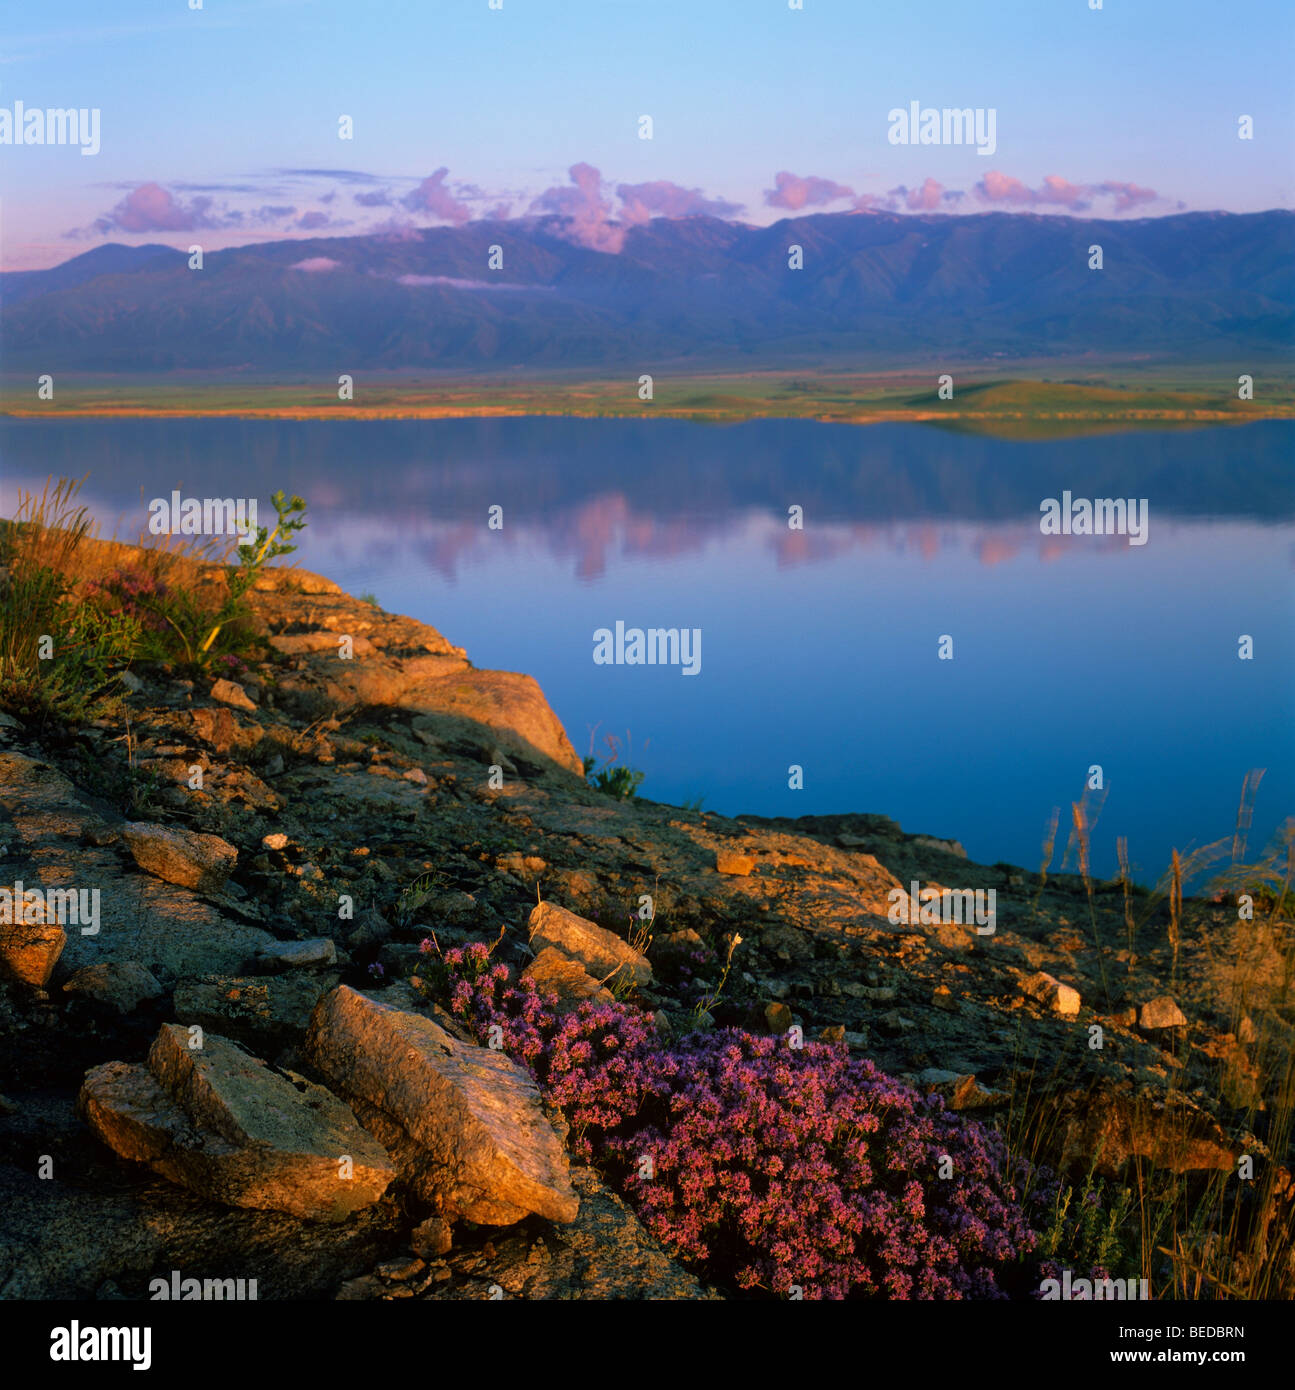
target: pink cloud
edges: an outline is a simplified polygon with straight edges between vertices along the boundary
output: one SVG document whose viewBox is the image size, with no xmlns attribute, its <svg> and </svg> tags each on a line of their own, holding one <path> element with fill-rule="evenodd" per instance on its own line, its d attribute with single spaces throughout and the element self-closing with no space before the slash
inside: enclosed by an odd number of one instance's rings
<svg viewBox="0 0 1295 1390">
<path fill-rule="evenodd" d="M 150 182 L 139 186 L 126 195 L 110 212 L 96 221 L 95 228 L 103 232 L 114 230 L 126 232 L 183 231 L 219 226 L 221 221 L 211 215 L 212 198 L 205 196 L 197 196 L 187 205 L 156 183 Z"/>
<path fill-rule="evenodd" d="M 621 219 L 635 225 L 645 223 L 654 215 L 670 218 L 681 218 L 693 216 L 709 216 L 724 219 L 730 218 L 742 210 L 742 206 L 720 198 L 709 199 L 698 189 L 687 189 L 667 180 L 634 185 L 620 184 L 615 191 L 622 204 Z"/>
<path fill-rule="evenodd" d="M 817 206 L 854 196 L 852 189 L 829 179 L 816 176 L 798 176 L 788 171 L 779 171 L 775 176 L 775 188 L 764 192 L 764 200 L 767 205 L 795 211 L 807 207 Z"/>
<path fill-rule="evenodd" d="M 1037 199 L 1035 194 L 1021 180 L 1005 175 L 998 171 L 989 171 L 975 187 L 975 191 L 978 197 L 987 202 L 1003 202 L 1021 205 L 1032 205 Z"/>
<path fill-rule="evenodd" d="M 991 170 L 975 187 L 974 192 L 982 202 L 1028 207 L 1049 205 L 1066 207 L 1078 211 L 1088 210 L 1097 198 L 1109 198 L 1114 200 L 1113 211 L 1119 213 L 1141 204 L 1157 201 L 1159 196 L 1154 190 L 1129 183 L 1109 181 L 1093 184 L 1076 184 L 1056 175 L 1047 175 L 1038 189 L 1033 189 L 1020 180 Z"/>
<path fill-rule="evenodd" d="M 581 162 L 571 166 L 568 172 L 571 181 L 570 185 L 555 185 L 542 192 L 531 204 L 532 212 L 560 217 L 565 220 L 565 236 L 575 243 L 593 249 L 616 254 L 623 248 L 627 228 L 611 219 L 612 202 L 604 193 L 600 171 L 589 164 Z"/>
<path fill-rule="evenodd" d="M 937 181 L 929 177 L 919 187 L 910 189 L 902 185 L 890 190 L 887 196 L 891 207 L 901 206 L 911 211 L 930 211 L 937 210 L 947 195 L 943 186 Z"/>
<path fill-rule="evenodd" d="M 467 204 L 453 194 L 444 184 L 449 170 L 443 165 L 401 200 L 403 206 L 412 211 L 428 214 L 460 226 L 471 218 L 471 211 Z"/>
<path fill-rule="evenodd" d="M 1112 182 L 1107 181 L 1095 186 L 1095 191 L 1115 198 L 1115 212 L 1125 211 L 1142 203 L 1155 201 L 1159 196 L 1152 189 L 1140 187 L 1132 183 Z"/>
<path fill-rule="evenodd" d="M 341 263 L 328 257 L 321 256 L 308 258 L 291 265 L 290 269 L 308 273 L 316 273 L 329 272 L 340 268 Z"/>
</svg>

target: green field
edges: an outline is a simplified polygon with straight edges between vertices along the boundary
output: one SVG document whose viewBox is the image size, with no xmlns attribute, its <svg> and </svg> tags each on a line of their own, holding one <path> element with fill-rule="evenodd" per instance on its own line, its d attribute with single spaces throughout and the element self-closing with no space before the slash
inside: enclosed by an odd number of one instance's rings
<svg viewBox="0 0 1295 1390">
<path fill-rule="evenodd" d="M 656 415 L 722 424 L 757 418 L 800 418 L 862 424 L 886 421 L 920 421 L 956 429 L 1033 437 L 1169 424 L 1186 426 L 1295 417 L 1295 366 L 1247 364 L 1254 381 L 1254 400 L 1238 399 L 1238 366 L 1123 364 L 1117 367 L 1014 361 L 1010 373 L 983 364 L 943 364 L 892 371 L 848 372 L 818 368 L 757 372 L 664 370 L 654 375 L 652 401 L 640 400 L 638 375 L 596 379 L 559 372 L 428 376 L 359 373 L 350 402 L 337 399 L 335 383 L 319 380 L 68 378 L 57 381 L 54 400 L 39 401 L 34 382 L 0 382 L 0 413 L 13 416 L 350 418 L 377 419 L 555 415 L 597 417 Z M 936 379 L 946 371 L 953 379 L 953 399 L 939 399 Z"/>
</svg>

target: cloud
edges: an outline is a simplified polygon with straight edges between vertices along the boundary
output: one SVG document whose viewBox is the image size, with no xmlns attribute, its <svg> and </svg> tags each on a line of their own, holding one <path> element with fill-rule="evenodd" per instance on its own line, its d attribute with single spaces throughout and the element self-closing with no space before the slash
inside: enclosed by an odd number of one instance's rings
<svg viewBox="0 0 1295 1390">
<path fill-rule="evenodd" d="M 410 287 L 446 287 L 464 290 L 492 292 L 497 291 L 536 291 L 547 292 L 553 290 L 552 286 L 536 285 L 502 282 L 492 282 L 437 275 L 406 274 L 396 277 L 396 283 Z"/>
<path fill-rule="evenodd" d="M 569 240 L 588 248 L 615 254 L 622 250 L 627 228 L 611 219 L 613 203 L 604 192 L 600 171 L 587 163 L 573 164 L 568 171 L 570 185 L 552 185 L 531 202 L 531 212 L 563 218 L 565 223 L 564 233 Z"/>
<path fill-rule="evenodd" d="M 997 171 L 989 171 L 973 190 L 979 200 L 986 203 L 1023 207 L 1058 206 L 1078 211 L 1088 211 L 1097 199 L 1113 199 L 1113 212 L 1120 213 L 1139 205 L 1159 201 L 1159 195 L 1153 190 L 1130 183 L 1110 181 L 1093 184 L 1076 184 L 1056 175 L 1047 175 L 1039 188 L 1033 189 L 1020 180 Z"/>
<path fill-rule="evenodd" d="M 289 269 L 310 273 L 318 273 L 332 271 L 341 268 L 341 262 L 327 257 L 319 256 L 305 259 L 291 265 Z"/>
<path fill-rule="evenodd" d="M 1156 201 L 1159 195 L 1152 189 L 1139 187 L 1133 183 L 1107 182 L 1095 185 L 1095 190 L 1101 194 L 1115 197 L 1115 211 L 1121 212 L 1143 203 Z"/>
<path fill-rule="evenodd" d="M 332 220 L 327 213 L 317 210 L 311 210 L 302 214 L 295 224 L 300 230 L 319 230 L 332 225 Z"/>
<path fill-rule="evenodd" d="M 622 204 L 621 219 L 633 225 L 641 225 L 655 215 L 674 219 L 695 216 L 708 216 L 727 220 L 742 211 L 742 205 L 719 198 L 707 198 L 700 189 L 687 189 L 666 179 L 633 185 L 621 184 L 617 186 L 616 193 Z"/>
<path fill-rule="evenodd" d="M 826 178 L 815 176 L 798 176 L 788 171 L 779 171 L 775 176 L 775 189 L 765 190 L 764 199 L 766 205 L 795 211 L 807 207 L 817 206 L 855 196 L 852 189 Z"/>
<path fill-rule="evenodd" d="M 382 207 L 391 206 L 393 201 L 390 192 L 383 189 L 353 194 L 353 201 L 358 205 L 364 207 Z"/>
<path fill-rule="evenodd" d="M 442 220 L 461 225 L 470 219 L 471 211 L 467 204 L 451 192 L 445 185 L 448 169 L 442 166 L 399 201 L 410 211 L 428 214 Z"/>
<path fill-rule="evenodd" d="M 919 188 L 909 189 L 903 186 L 891 190 L 888 196 L 892 199 L 898 199 L 909 211 L 936 211 L 940 206 L 945 194 L 945 187 L 929 176 Z"/>
<path fill-rule="evenodd" d="M 292 168 L 282 168 L 275 171 L 280 176 L 327 179 L 345 183 L 376 183 L 380 181 L 377 176 L 366 172 L 342 169 Z"/>
<path fill-rule="evenodd" d="M 186 231 L 222 226 L 223 219 L 212 214 L 212 198 L 198 195 L 186 205 L 154 181 L 137 186 L 109 212 L 95 221 L 94 228 L 100 232 L 119 231 L 125 232 Z"/>
</svg>

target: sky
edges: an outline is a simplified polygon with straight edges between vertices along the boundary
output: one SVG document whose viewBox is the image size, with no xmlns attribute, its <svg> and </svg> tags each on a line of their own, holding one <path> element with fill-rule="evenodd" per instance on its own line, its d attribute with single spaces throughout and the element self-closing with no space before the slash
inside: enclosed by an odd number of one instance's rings
<svg viewBox="0 0 1295 1390">
<path fill-rule="evenodd" d="M 86 156 L 74 145 L 0 144 L 0 265 L 6 270 L 48 267 L 106 242 L 212 248 L 287 237 L 320 237 L 556 212 L 569 218 L 572 239 L 616 253 L 626 227 L 651 216 L 714 215 L 758 223 L 815 211 L 976 213 L 989 210 L 1140 218 L 1208 208 L 1241 213 L 1295 205 L 1295 7 L 1286 0 L 1257 0 L 1244 7 L 1197 0 L 1019 0 L 802 0 L 613 0 L 443 0 L 199 0 L 48 0 L 40 6 L 10 6 L 0 38 L 0 110 L 73 107 L 99 111 L 99 152 Z M 892 144 L 890 112 L 912 104 L 994 111 L 994 152 L 982 156 L 973 144 Z M 1253 117 L 1253 140 L 1238 138 L 1240 116 Z M 339 139 L 340 117 L 351 117 L 353 139 Z M 652 139 L 639 138 L 643 115 L 652 117 Z"/>
</svg>

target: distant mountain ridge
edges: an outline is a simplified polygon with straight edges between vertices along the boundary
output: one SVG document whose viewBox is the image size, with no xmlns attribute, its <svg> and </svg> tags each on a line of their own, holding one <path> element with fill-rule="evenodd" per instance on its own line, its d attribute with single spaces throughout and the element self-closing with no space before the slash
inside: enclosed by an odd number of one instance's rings
<svg viewBox="0 0 1295 1390">
<path fill-rule="evenodd" d="M 1295 213 L 1280 210 L 1253 214 L 1195 213 L 1129 222 L 998 212 L 966 216 L 821 213 L 760 227 L 708 218 L 658 219 L 630 229 L 618 255 L 576 245 L 560 218 L 489 221 L 403 234 L 280 241 L 207 253 L 202 271 L 189 270 L 186 253 L 160 246 L 102 246 L 49 270 L 0 274 L 0 367 L 13 370 L 282 372 L 481 368 L 496 366 L 641 368 L 700 361 L 767 366 L 782 360 L 939 357 L 1151 354 L 1177 360 L 1288 356 L 1295 345 Z M 1088 268 L 1092 246 L 1102 247 L 1103 269 Z M 502 267 L 487 269 L 492 247 L 502 248 Z M 800 246 L 803 269 L 788 268 L 794 246 Z"/>
</svg>

